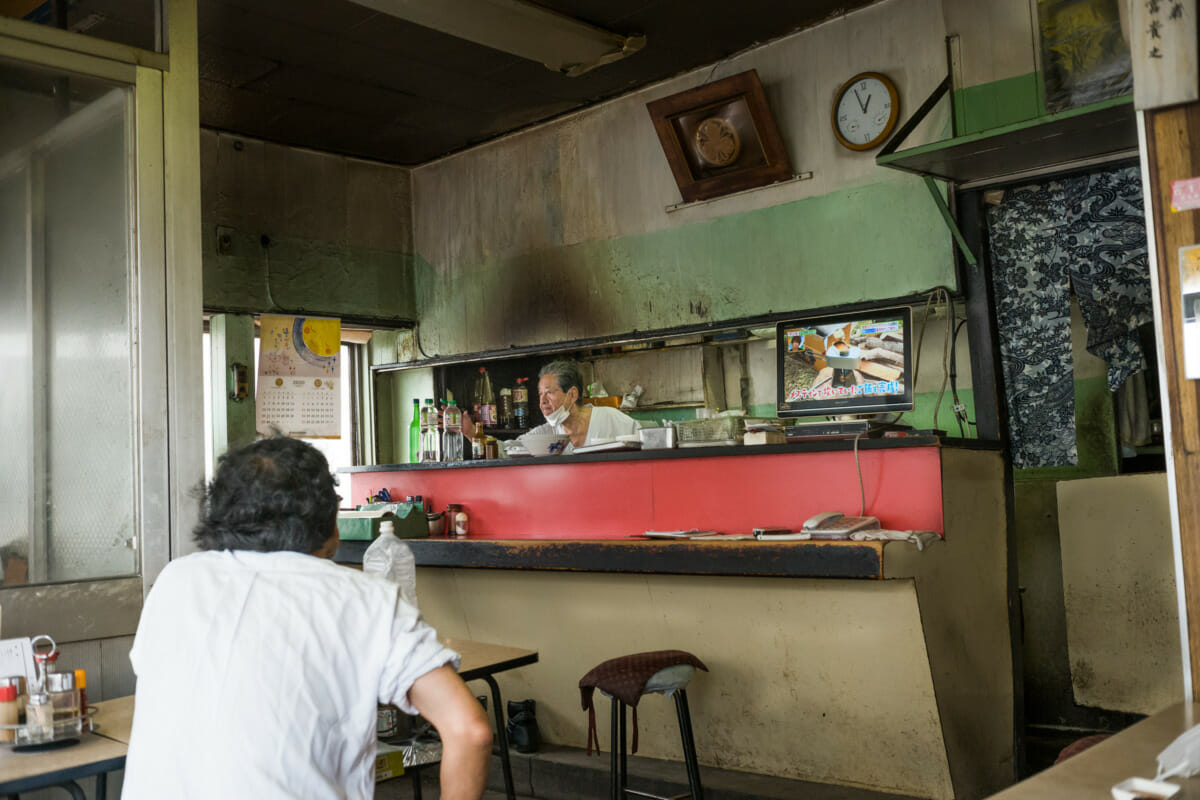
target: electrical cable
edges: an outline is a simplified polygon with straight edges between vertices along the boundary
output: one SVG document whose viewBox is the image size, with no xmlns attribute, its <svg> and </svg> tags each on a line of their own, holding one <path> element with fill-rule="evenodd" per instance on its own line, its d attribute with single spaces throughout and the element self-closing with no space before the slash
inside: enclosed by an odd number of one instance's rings
<svg viewBox="0 0 1200 800">
<path fill-rule="evenodd" d="M 865 492 L 858 447 L 859 441 L 866 431 L 861 431 L 854 437 L 854 454 L 857 474 L 860 491 L 860 508 L 858 516 L 865 516 Z"/>
<path fill-rule="evenodd" d="M 962 319 L 955 325 L 951 338 L 951 350 L 949 375 L 954 413 L 959 429 L 961 437 L 966 438 L 968 433 L 964 430 L 965 411 L 962 407 L 957 391 L 957 374 L 956 343 L 958 332 L 968 320 Z"/>
</svg>

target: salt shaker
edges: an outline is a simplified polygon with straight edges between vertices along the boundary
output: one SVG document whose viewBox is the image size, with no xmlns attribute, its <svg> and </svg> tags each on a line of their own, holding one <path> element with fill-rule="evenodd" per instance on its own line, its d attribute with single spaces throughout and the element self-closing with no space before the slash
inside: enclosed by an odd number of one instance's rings
<svg viewBox="0 0 1200 800">
<path fill-rule="evenodd" d="M 469 516 L 465 511 L 460 509 L 456 512 L 454 522 L 454 531 L 456 536 L 463 537 L 467 536 L 469 532 Z"/>
</svg>

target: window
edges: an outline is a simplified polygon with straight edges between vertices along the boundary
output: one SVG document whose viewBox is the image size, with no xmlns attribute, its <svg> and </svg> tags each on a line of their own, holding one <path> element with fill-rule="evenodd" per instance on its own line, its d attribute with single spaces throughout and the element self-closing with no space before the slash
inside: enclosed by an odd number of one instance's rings
<svg viewBox="0 0 1200 800">
<path fill-rule="evenodd" d="M 357 350 L 361 345 L 343 342 L 340 350 L 341 362 L 340 401 L 341 423 L 341 437 L 337 439 L 306 439 L 324 454 L 329 462 L 330 469 L 335 472 L 341 467 L 356 465 L 354 442 L 355 421 L 354 408 L 354 373 L 352 367 Z M 206 331 L 203 345 L 204 359 L 203 370 L 206 479 L 211 479 L 214 467 L 213 444 L 211 383 L 210 339 Z M 256 336 L 254 352 L 254 380 L 257 375 L 259 353 Z"/>
<path fill-rule="evenodd" d="M 5 109 L 0 134 L 0 375 L 0 437 L 6 454 L 0 462 L 0 556 L 4 586 L 136 575 L 139 571 L 137 339 L 138 308 L 134 289 L 132 92 L 129 88 L 94 79 L 0 62 L 0 106 Z"/>
</svg>

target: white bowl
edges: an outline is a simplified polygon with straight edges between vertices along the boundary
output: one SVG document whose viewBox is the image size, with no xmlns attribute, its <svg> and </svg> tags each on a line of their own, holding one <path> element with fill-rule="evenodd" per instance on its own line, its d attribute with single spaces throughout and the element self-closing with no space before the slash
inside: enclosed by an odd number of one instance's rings
<svg viewBox="0 0 1200 800">
<path fill-rule="evenodd" d="M 521 444 L 534 456 L 561 455 L 569 440 L 568 434 L 540 433 L 538 434 L 526 434 L 518 438 Z"/>
</svg>

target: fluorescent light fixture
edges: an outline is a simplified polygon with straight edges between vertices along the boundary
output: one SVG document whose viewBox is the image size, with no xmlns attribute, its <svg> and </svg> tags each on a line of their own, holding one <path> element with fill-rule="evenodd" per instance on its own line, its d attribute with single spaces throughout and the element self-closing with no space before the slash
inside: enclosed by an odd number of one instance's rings
<svg viewBox="0 0 1200 800">
<path fill-rule="evenodd" d="M 523 0 L 352 0 L 360 5 L 460 38 L 544 64 L 549 69 L 574 77 L 600 66 L 619 60 L 640 50 L 645 44 L 645 36 L 624 36 L 607 31 Z"/>
</svg>

